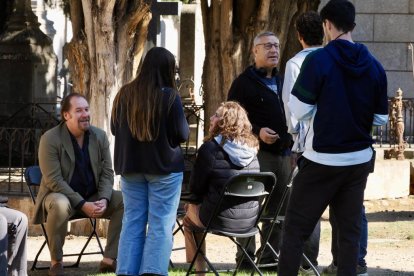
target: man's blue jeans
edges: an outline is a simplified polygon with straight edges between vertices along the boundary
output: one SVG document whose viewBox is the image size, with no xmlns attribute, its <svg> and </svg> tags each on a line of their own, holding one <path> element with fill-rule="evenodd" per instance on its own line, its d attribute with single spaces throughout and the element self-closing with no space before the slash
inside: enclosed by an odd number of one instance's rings
<svg viewBox="0 0 414 276">
<path fill-rule="evenodd" d="M 123 195 L 124 205 L 124 213 L 119 245 L 118 255 L 117 274 L 126 275 L 140 275 L 145 273 L 163 275 L 168 275 L 168 267 L 173 244 L 173 229 L 175 225 L 176 214 L 180 197 L 183 173 L 172 173 L 167 175 L 135 174 L 125 175 L 121 177 L 121 190 Z"/>
<path fill-rule="evenodd" d="M 360 245 L 358 257 L 358 265 L 363 266 L 363 267 L 367 265 L 365 260 L 366 254 L 367 256 L 368 236 L 368 224 L 365 211 L 365 207 L 363 205 L 362 209 L 361 218 L 361 226 Z M 330 210 L 329 214 L 329 218 L 332 229 L 332 235 L 331 250 L 333 258 L 333 262 L 336 266 L 337 264 L 338 247 L 337 238 L 338 240 L 337 231 L 338 231 L 334 214 Z"/>
<path fill-rule="evenodd" d="M 358 259 L 358 264 L 361 266 L 366 266 L 366 263 L 365 258 L 367 254 L 368 238 L 368 222 L 366 217 L 365 208 L 363 205 L 362 212 L 361 230 L 360 245 L 360 249 Z"/>
</svg>

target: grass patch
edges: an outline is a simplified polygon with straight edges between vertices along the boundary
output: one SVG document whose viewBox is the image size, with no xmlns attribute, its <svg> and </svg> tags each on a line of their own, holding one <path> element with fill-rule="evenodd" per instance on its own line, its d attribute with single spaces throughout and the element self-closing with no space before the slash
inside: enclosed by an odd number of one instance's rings
<svg viewBox="0 0 414 276">
<path fill-rule="evenodd" d="M 185 275 L 187 270 L 181 269 L 170 269 L 168 275 L 171 276 L 180 276 Z M 93 273 L 89 273 L 85 274 L 78 274 L 76 275 L 96 276 L 116 276 L 116 274 L 112 273 L 108 273 L 104 274 L 100 273 L 97 274 Z M 248 271 L 238 271 L 237 275 L 244 276 L 250 276 L 252 272 Z M 274 272 L 268 272 L 262 271 L 263 275 L 265 276 L 269 276 L 274 275 L 272 276 L 278 275 Z M 220 275 L 231 275 L 234 273 L 230 272 L 221 272 Z M 210 273 L 206 273 L 209 275 L 214 275 L 212 272 Z M 258 275 L 256 272 L 255 275 Z"/>
</svg>

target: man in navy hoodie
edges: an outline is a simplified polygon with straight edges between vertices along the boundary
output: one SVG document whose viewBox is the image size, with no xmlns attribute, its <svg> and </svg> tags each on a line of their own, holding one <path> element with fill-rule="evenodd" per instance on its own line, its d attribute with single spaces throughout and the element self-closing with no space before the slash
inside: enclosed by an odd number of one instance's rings
<svg viewBox="0 0 414 276">
<path fill-rule="evenodd" d="M 351 33 L 355 25 L 355 7 L 347 0 L 330 0 L 320 13 L 328 45 L 309 54 L 302 65 L 300 73 L 292 91 L 292 96 L 288 104 L 291 112 L 298 120 L 310 120 L 310 128 L 305 138 L 305 151 L 298 161 L 300 170 L 294 181 L 291 197 L 287 209 L 281 249 L 278 276 L 297 275 L 301 259 L 304 241 L 308 238 L 328 204 L 336 216 L 338 231 L 338 266 L 337 275 L 355 276 L 358 258 L 362 207 L 365 187 L 372 164 L 371 160 L 373 156 L 371 130 L 373 125 L 384 125 L 388 119 L 387 96 L 387 81 L 384 69 L 376 59 L 372 56 L 364 45 L 353 42 Z"/>
</svg>

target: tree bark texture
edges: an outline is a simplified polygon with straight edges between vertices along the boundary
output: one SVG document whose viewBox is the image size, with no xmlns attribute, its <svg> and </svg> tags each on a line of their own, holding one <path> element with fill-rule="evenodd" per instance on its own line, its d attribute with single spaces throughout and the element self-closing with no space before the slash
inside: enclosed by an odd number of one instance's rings
<svg viewBox="0 0 414 276">
<path fill-rule="evenodd" d="M 258 0 L 254 1 L 236 0 L 201 0 L 206 53 L 202 79 L 204 92 L 205 110 L 205 119 L 209 118 L 213 114 L 220 103 L 226 100 L 228 92 L 232 82 L 247 66 L 253 62 L 252 47 L 254 36 L 263 31 L 272 31 L 279 37 L 281 48 L 281 53 L 279 65 L 282 74 L 287 60 L 300 50 L 300 45 L 297 39 L 294 23 L 297 17 L 302 13 L 308 10 L 316 10 L 321 0 Z"/>
<path fill-rule="evenodd" d="M 150 7 L 151 0 L 98 0 L 94 1 L 86 0 L 69 0 L 70 14 L 73 31 L 73 37 L 65 50 L 73 85 L 73 90 L 86 96 L 90 102 L 92 124 L 109 132 L 110 126 L 110 118 L 113 99 L 122 85 L 130 81 L 134 75 L 134 69 L 141 58 L 145 44 L 149 22 L 151 18 Z"/>
</svg>

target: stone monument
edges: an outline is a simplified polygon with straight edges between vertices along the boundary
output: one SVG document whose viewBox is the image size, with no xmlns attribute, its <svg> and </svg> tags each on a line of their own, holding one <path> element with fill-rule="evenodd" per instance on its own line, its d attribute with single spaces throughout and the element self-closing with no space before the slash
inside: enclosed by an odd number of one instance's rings
<svg viewBox="0 0 414 276">
<path fill-rule="evenodd" d="M 1 95 L 0 102 L 0 125 L 4 127 L 42 127 L 46 117 L 56 116 L 56 71 L 57 61 L 56 56 L 53 50 L 51 39 L 40 30 L 37 18 L 33 12 L 31 6 L 31 1 L 27 0 L 16 0 L 11 2 L 11 13 L 6 23 L 5 31 L 0 34 L 0 91 Z"/>
<path fill-rule="evenodd" d="M 406 146 L 406 142 L 404 138 L 404 132 L 403 109 L 403 101 L 402 96 L 403 92 L 400 88 L 396 92 L 396 96 L 391 99 L 391 105 L 389 117 L 390 123 L 390 142 L 397 146 L 393 148 L 385 151 L 385 158 L 388 159 L 395 158 L 398 160 L 403 160 L 405 159 L 404 155 L 404 151 Z"/>
</svg>

